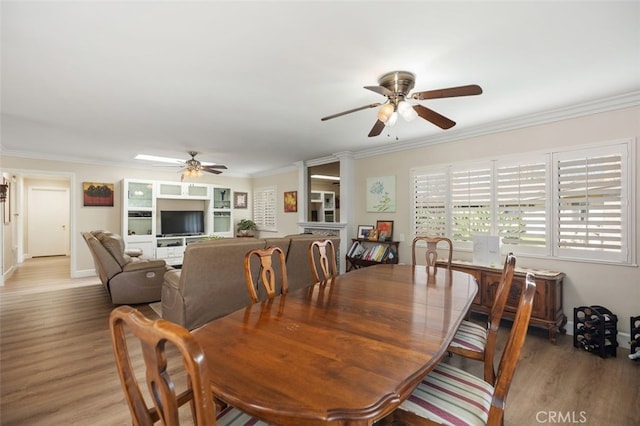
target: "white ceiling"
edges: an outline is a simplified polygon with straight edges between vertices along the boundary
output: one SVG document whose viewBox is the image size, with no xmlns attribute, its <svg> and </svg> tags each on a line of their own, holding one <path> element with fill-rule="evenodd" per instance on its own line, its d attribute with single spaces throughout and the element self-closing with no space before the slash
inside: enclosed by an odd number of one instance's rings
<svg viewBox="0 0 640 426">
<path fill-rule="evenodd" d="M 132 158 L 138 153 L 187 158 L 186 150 L 201 151 L 200 160 L 226 164 L 230 175 L 254 175 L 344 151 L 358 152 L 393 144 L 399 146 L 483 126 L 498 121 L 640 90 L 640 2 L 514 1 L 335 2 L 325 1 L 247 1 L 27 2 L 2 1 L 2 40 L 2 136 L 0 153 L 38 158 L 59 158 L 96 163 L 150 166 Z M 321 123 L 321 117 L 385 99 L 362 86 L 376 85 L 378 76 L 397 69 L 416 73 L 416 91 L 478 83 L 484 90 L 483 95 L 420 102 L 459 123 L 447 132 L 425 121 L 402 122 L 375 138 L 366 137 L 376 119 L 376 109 L 369 109 Z"/>
</svg>

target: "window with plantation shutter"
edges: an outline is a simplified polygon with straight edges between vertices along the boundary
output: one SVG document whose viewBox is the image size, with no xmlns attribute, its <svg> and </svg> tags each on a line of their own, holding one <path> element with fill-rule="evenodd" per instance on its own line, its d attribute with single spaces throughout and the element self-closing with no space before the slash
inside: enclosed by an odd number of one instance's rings
<svg viewBox="0 0 640 426">
<path fill-rule="evenodd" d="M 451 239 L 460 243 L 466 243 L 463 247 L 471 247 L 474 234 L 491 234 L 492 228 L 492 172 L 490 164 L 481 167 L 469 168 L 452 168 L 450 175 L 450 193 Z"/>
<path fill-rule="evenodd" d="M 548 192 L 547 188 L 548 176 L 548 156 L 543 156 L 538 160 L 534 159 L 513 161 L 496 161 L 496 220 L 497 234 L 501 239 L 503 245 L 515 246 L 511 250 L 522 252 L 523 247 L 528 254 L 537 250 L 544 254 L 548 243 Z"/>
<path fill-rule="evenodd" d="M 627 260 L 627 254 L 628 202 L 627 195 L 628 189 L 626 148 L 618 146 L 610 149 L 596 149 L 588 151 L 562 153 L 557 155 L 555 165 L 558 179 L 557 188 L 557 212 L 558 222 L 556 247 L 559 253 L 568 256 L 587 257 L 604 260 Z"/>
<path fill-rule="evenodd" d="M 446 207 L 447 199 L 447 188 L 448 182 L 446 170 L 439 171 L 435 170 L 431 172 L 416 172 L 413 176 L 414 207 L 413 224 L 414 235 L 447 236 L 447 211 Z"/>
<path fill-rule="evenodd" d="M 500 236 L 503 254 L 512 251 L 518 254 L 577 260 L 596 261 L 633 265 L 636 261 L 634 223 L 635 201 L 631 194 L 635 167 L 634 142 L 628 139 L 561 151 L 552 151 L 491 159 L 484 163 L 464 163 L 412 169 L 411 180 L 413 199 L 411 218 L 413 235 L 446 236 L 454 241 L 454 249 L 464 251 L 473 249 L 473 236 L 479 234 Z"/>
<path fill-rule="evenodd" d="M 255 189 L 253 196 L 253 219 L 259 230 L 272 231 L 277 231 L 276 224 L 276 187 L 266 187 L 264 188 Z"/>
</svg>

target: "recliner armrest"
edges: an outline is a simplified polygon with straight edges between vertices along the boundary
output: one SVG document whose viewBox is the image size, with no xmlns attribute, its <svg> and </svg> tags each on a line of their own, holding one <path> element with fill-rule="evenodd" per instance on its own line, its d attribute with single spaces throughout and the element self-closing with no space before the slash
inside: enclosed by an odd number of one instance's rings
<svg viewBox="0 0 640 426">
<path fill-rule="evenodd" d="M 165 271 L 164 278 L 164 285 L 168 286 L 177 291 L 179 289 L 179 285 L 181 276 L 181 270 L 179 269 L 174 269 L 166 272 Z"/>
<path fill-rule="evenodd" d="M 143 270 L 149 269 L 160 268 L 164 268 L 167 263 L 163 260 L 146 260 L 141 260 L 128 263 L 123 267 L 123 272 L 127 272 Z"/>
<path fill-rule="evenodd" d="M 124 254 L 129 256 L 132 257 L 138 257 L 142 256 L 143 252 L 142 249 L 136 248 L 132 248 L 125 250 Z"/>
</svg>

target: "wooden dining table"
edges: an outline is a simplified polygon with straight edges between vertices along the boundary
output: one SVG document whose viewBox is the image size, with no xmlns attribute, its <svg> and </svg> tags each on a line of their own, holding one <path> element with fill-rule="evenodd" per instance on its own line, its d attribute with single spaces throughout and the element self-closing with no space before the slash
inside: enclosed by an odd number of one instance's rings
<svg viewBox="0 0 640 426">
<path fill-rule="evenodd" d="M 382 264 L 356 270 L 296 291 L 257 303 L 206 324 L 192 332 L 205 352 L 213 392 L 216 397 L 245 412 L 275 425 L 317 425 L 321 424 L 368 425 L 394 410 L 441 359 L 477 293 L 477 282 L 472 275 L 443 268 L 429 274 L 425 266 Z"/>
</svg>

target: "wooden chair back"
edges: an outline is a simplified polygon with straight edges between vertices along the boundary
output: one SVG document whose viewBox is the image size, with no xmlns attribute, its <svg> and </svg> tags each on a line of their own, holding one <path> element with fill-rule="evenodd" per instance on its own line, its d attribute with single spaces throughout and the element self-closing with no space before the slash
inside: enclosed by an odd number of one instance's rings
<svg viewBox="0 0 640 426">
<path fill-rule="evenodd" d="M 190 401 L 194 424 L 216 425 L 215 404 L 212 395 L 204 353 L 188 330 L 176 324 L 160 319 L 152 322 L 137 310 L 129 306 L 120 306 L 111 312 L 109 320 L 112 342 L 118 373 L 130 410 L 134 425 L 149 426 L 160 420 L 164 425 L 179 425 L 179 407 Z M 146 370 L 146 382 L 154 407 L 148 407 L 138 384 L 131 361 L 125 330 L 125 325 L 140 342 Z M 187 389 L 176 396 L 174 383 L 168 371 L 168 365 L 165 347 L 168 342 L 173 344 L 179 351 L 182 356 L 187 377 Z"/>
<path fill-rule="evenodd" d="M 516 257 L 510 252 L 506 257 L 503 269 L 491 310 L 488 317 L 487 324 L 487 339 L 484 357 L 484 377 L 489 383 L 494 384 L 495 380 L 494 362 L 498 333 L 500 324 L 511 288 L 516 264 Z"/>
<path fill-rule="evenodd" d="M 435 267 L 438 259 L 438 253 L 437 249 L 439 244 L 441 245 L 445 244 L 448 251 L 448 258 L 447 267 L 451 268 L 453 249 L 453 244 L 451 240 L 445 237 L 438 237 L 418 236 L 413 239 L 412 246 L 412 264 L 416 266 L 416 246 L 419 241 L 424 241 L 428 245 L 425 253 L 426 265 L 428 267 Z"/>
<path fill-rule="evenodd" d="M 507 396 L 524 343 L 527 333 L 533 307 L 533 304 L 536 291 L 535 276 L 531 273 L 527 273 L 523 287 L 515 318 L 498 367 L 496 378 L 496 382 L 488 419 L 488 424 L 493 425 L 498 425 L 503 424 L 504 416 L 504 411 Z"/>
<path fill-rule="evenodd" d="M 284 253 L 279 247 L 274 246 L 263 249 L 255 249 L 250 251 L 245 255 L 244 264 L 246 281 L 250 297 L 253 303 L 257 303 L 259 299 L 258 292 L 258 285 L 262 283 L 269 299 L 275 296 L 279 283 L 281 294 L 286 294 L 288 290 L 288 285 L 286 265 Z M 260 262 L 260 268 L 256 281 L 252 275 L 251 258 L 255 256 L 259 258 Z M 275 270 L 273 262 L 274 254 L 279 262 L 279 274 Z M 281 278 L 280 283 L 276 282 L 278 274 Z"/>
<path fill-rule="evenodd" d="M 309 258 L 312 272 L 315 282 L 323 281 L 335 276 L 338 275 L 337 265 L 334 245 L 332 241 L 327 239 L 323 241 L 316 241 L 312 242 L 309 248 Z"/>
</svg>

